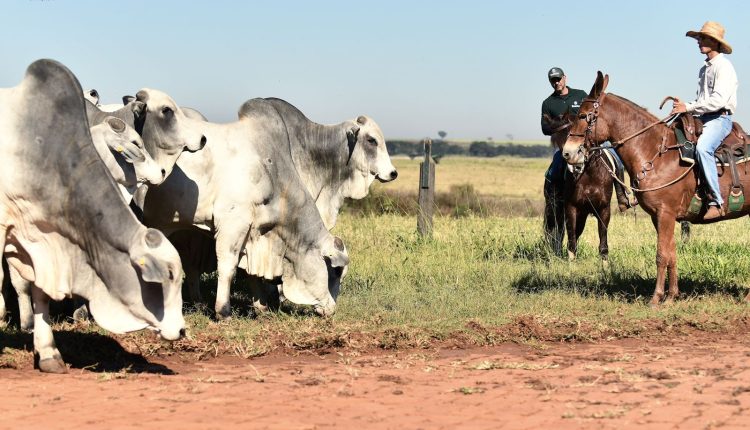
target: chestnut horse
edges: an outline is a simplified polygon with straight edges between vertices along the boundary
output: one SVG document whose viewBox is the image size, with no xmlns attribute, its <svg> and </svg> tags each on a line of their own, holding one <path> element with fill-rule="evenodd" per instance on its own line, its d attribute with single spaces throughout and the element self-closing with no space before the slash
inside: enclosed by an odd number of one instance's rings
<svg viewBox="0 0 750 430">
<path fill-rule="evenodd" d="M 665 297 L 665 281 L 668 275 L 668 287 L 667 302 L 673 301 L 678 295 L 677 259 L 674 233 L 676 221 L 688 221 L 697 225 L 744 216 L 750 214 L 750 198 L 738 211 L 728 212 L 723 217 L 709 221 L 704 221 L 705 205 L 697 214 L 688 211 L 688 207 L 696 191 L 698 169 L 692 164 L 681 163 L 675 133 L 664 123 L 668 118 L 660 120 L 642 108 L 624 98 L 605 92 L 609 77 L 598 72 L 596 80 L 587 98 L 583 101 L 577 118 L 573 124 L 568 138 L 563 147 L 563 158 L 572 166 L 582 166 L 586 159 L 591 158 L 603 141 L 611 141 L 631 177 L 636 179 L 634 190 L 640 205 L 650 215 L 657 234 L 657 247 L 656 260 L 657 270 L 655 291 L 651 300 L 652 307 L 658 305 Z M 727 195 L 731 184 L 731 175 L 720 169 L 720 183 L 722 195 Z M 744 189 L 750 189 L 750 175 L 739 174 Z"/>
<path fill-rule="evenodd" d="M 576 257 L 578 241 L 584 230 L 588 216 L 592 215 L 597 219 L 599 242 L 599 255 L 606 265 L 608 261 L 608 227 L 611 215 L 611 202 L 614 180 L 610 173 L 617 171 L 616 161 L 603 151 L 598 151 L 586 161 L 584 168 L 574 172 L 566 172 L 563 191 L 564 219 L 568 239 L 567 244 L 568 258 L 573 261 Z M 558 149 L 562 150 L 566 140 L 573 118 L 564 114 L 561 118 L 548 119 L 555 133 L 551 137 L 551 141 Z M 631 206 L 625 193 L 621 188 L 618 192 L 619 211 L 624 211 Z M 557 240 L 562 241 L 562 234 Z"/>
</svg>

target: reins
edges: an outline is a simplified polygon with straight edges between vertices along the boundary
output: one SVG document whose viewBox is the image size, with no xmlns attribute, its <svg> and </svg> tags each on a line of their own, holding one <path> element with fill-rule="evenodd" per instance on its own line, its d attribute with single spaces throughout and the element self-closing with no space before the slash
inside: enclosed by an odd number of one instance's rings
<svg viewBox="0 0 750 430">
<path fill-rule="evenodd" d="M 584 144 L 587 139 L 593 143 L 593 139 L 589 136 L 596 133 L 596 125 L 599 111 L 599 107 L 606 93 L 602 92 L 597 99 L 585 98 L 581 104 L 589 102 L 594 104 L 594 111 L 586 114 L 587 128 L 583 134 L 576 134 L 570 133 L 570 136 L 579 137 L 584 137 Z M 680 181 L 692 170 L 695 165 L 694 163 L 676 178 L 664 184 L 650 188 L 639 188 L 628 185 L 618 178 L 614 170 L 605 161 L 604 165 L 611 177 L 616 181 L 625 187 L 629 187 L 636 192 L 647 192 L 654 191 L 668 187 Z M 660 124 L 665 124 L 671 122 L 681 114 L 677 114 L 670 114 L 665 117 L 646 126 L 620 140 L 613 142 L 611 147 L 615 148 L 622 145 L 629 140 L 640 135 L 650 129 Z M 657 152 L 651 160 L 642 164 L 642 169 L 640 173 L 635 175 L 637 182 L 645 179 L 647 173 L 653 169 L 655 159 L 669 150 L 678 148 L 682 145 L 665 146 L 663 141 L 667 138 L 664 136 Z M 587 151 L 602 150 L 608 148 L 602 146 L 593 146 Z M 662 102 L 662 107 L 666 100 Z"/>
</svg>

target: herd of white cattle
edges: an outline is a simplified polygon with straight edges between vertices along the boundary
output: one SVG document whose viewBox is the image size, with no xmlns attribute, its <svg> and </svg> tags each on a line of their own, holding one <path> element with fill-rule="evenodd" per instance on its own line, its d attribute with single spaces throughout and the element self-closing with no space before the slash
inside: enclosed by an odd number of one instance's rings
<svg viewBox="0 0 750 430">
<path fill-rule="evenodd" d="M 218 281 L 215 309 L 218 319 L 230 316 L 230 286 L 238 266 L 254 279 L 255 307 L 261 311 L 280 296 L 297 304 L 311 305 L 320 316 L 334 314 L 340 283 L 350 259 L 342 240 L 330 234 L 345 198 L 365 198 L 374 179 L 386 182 L 397 178 L 379 126 L 366 115 L 331 126 L 314 123 L 292 105 L 277 98 L 251 98 L 240 107 L 237 121 L 223 124 L 211 123 L 196 110 L 180 106 L 164 92 L 143 88 L 133 97 L 123 97 L 123 105 L 100 105 L 97 91 L 83 91 L 76 77 L 63 65 L 50 59 L 31 63 L 18 87 L 0 89 L 0 224 L 2 245 L 11 283 L 18 294 L 21 328 L 32 329 L 36 364 L 42 372 L 66 372 L 66 367 L 52 337 L 48 301 L 76 297 L 86 299 L 91 315 L 100 326 L 116 334 L 148 328 L 170 341 L 185 335 L 181 293 L 183 279 L 194 299 L 199 297 L 198 284 L 207 254 L 215 258 Z M 0 293 L 0 319 L 5 315 L 5 301 Z"/>
</svg>

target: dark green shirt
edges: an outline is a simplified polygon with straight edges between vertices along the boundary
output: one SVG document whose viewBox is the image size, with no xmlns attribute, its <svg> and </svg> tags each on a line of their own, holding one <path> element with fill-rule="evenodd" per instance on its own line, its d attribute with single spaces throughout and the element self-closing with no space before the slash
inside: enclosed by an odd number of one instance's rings
<svg viewBox="0 0 750 430">
<path fill-rule="evenodd" d="M 568 87 L 568 93 L 565 95 L 558 95 L 554 93 L 544 100 L 542 106 L 542 114 L 541 123 L 543 134 L 548 136 L 552 134 L 552 130 L 550 126 L 544 118 L 544 113 L 554 119 L 569 111 L 573 114 L 577 113 L 580 107 L 582 100 L 588 95 L 585 91 L 577 89 L 572 89 Z"/>
</svg>

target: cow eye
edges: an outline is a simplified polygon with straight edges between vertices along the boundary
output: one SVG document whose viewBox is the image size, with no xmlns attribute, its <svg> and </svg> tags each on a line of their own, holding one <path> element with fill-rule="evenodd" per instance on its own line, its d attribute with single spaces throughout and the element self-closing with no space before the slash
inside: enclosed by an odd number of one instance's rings
<svg viewBox="0 0 750 430">
<path fill-rule="evenodd" d="M 173 110 L 169 107 L 163 107 L 161 111 L 162 115 L 166 117 L 168 117 L 172 115 L 173 114 Z"/>
<path fill-rule="evenodd" d="M 372 137 L 369 137 L 368 139 L 368 143 L 372 145 L 376 146 L 378 143 L 376 139 Z"/>
</svg>

